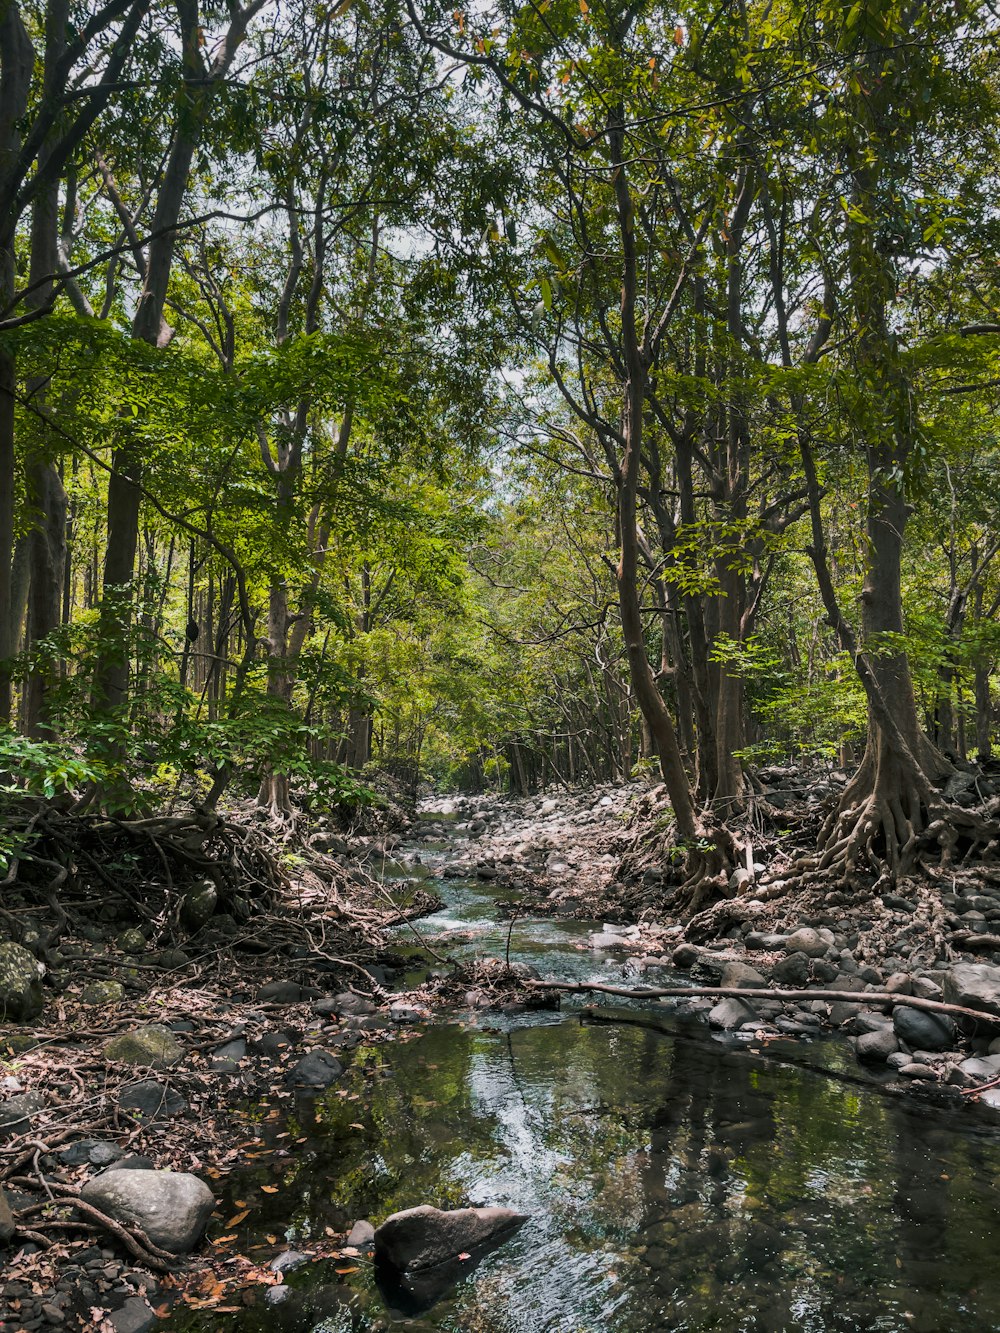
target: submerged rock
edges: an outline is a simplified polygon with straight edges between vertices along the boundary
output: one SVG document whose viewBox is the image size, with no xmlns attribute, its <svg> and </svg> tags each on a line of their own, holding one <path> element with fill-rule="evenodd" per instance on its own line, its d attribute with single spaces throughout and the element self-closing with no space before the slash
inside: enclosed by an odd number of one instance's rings
<svg viewBox="0 0 1000 1333">
<path fill-rule="evenodd" d="M 292 1088 L 315 1088 L 320 1089 L 328 1087 L 338 1079 L 343 1071 L 343 1067 L 333 1055 L 323 1049 L 314 1049 L 305 1055 L 286 1076 L 285 1085 Z"/>
<path fill-rule="evenodd" d="M 398 1270 L 411 1272 L 432 1268 L 478 1247 L 493 1243 L 512 1234 L 527 1220 L 527 1215 L 506 1208 L 486 1207 L 442 1211 L 426 1204 L 392 1214 L 374 1232 L 376 1258 Z"/>
<path fill-rule="evenodd" d="M 723 999 L 711 1009 L 708 1018 L 710 1026 L 725 1031 L 735 1031 L 741 1028 L 745 1023 L 757 1021 L 758 1017 L 755 1011 L 749 1004 L 734 997 L 728 997 Z"/>
<path fill-rule="evenodd" d="M 185 1254 L 196 1245 L 215 1206 L 215 1199 L 208 1187 L 196 1176 L 183 1172 L 132 1170 L 123 1169 L 103 1174 L 88 1182 L 81 1191 L 80 1198 L 127 1225 L 139 1226 L 154 1244 L 175 1254 Z"/>
</svg>

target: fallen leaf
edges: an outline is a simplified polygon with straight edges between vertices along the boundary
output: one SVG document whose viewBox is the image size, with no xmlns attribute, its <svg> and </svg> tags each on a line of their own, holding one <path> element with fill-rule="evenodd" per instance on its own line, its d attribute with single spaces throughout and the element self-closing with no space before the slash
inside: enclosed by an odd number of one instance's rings
<svg viewBox="0 0 1000 1333">
<path fill-rule="evenodd" d="M 457 1255 L 458 1259 L 463 1261 L 468 1260 L 472 1257 L 469 1252 L 462 1252 Z"/>
<path fill-rule="evenodd" d="M 334 1271 L 341 1276 L 359 1271 L 358 1266 L 351 1266 L 349 1267 L 336 1267 Z"/>
<path fill-rule="evenodd" d="M 233 1241 L 237 1239 L 237 1233 L 233 1233 L 213 1239 L 211 1243 L 216 1246 L 219 1246 Z M 234 1223 L 229 1224 L 233 1225 Z"/>
<path fill-rule="evenodd" d="M 278 1192 L 278 1186 L 272 1185 L 263 1185 L 261 1188 L 262 1192 L 269 1194 L 273 1194 Z"/>
<path fill-rule="evenodd" d="M 237 1214 L 227 1222 L 225 1224 L 227 1229 L 237 1226 L 249 1215 L 249 1208 L 246 1208 Z"/>
</svg>

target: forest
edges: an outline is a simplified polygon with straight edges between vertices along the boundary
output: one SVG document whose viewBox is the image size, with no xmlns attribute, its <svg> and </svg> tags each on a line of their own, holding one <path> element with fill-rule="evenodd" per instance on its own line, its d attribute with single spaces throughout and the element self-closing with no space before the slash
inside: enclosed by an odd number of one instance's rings
<svg viewBox="0 0 1000 1333">
<path fill-rule="evenodd" d="M 207 1050 L 303 1044 L 328 1059 L 357 1019 L 399 1028 L 469 1004 L 539 1008 L 603 987 L 630 1000 L 652 993 L 708 1015 L 713 1029 L 844 1027 L 861 1060 L 985 1108 L 1000 1062 L 1000 16 L 991 2 L 901 0 L 4 0 L 0 3 L 0 1264 L 19 1245 L 10 1329 L 65 1325 L 131 1333 L 125 1306 L 97 1288 L 44 1314 L 46 1284 L 65 1283 L 60 1236 L 123 1245 L 132 1262 L 171 1274 L 171 1254 L 185 1253 L 60 1173 L 55 1154 L 97 1123 L 81 1089 L 101 1066 L 105 1099 L 127 1094 L 136 1068 L 170 1070 L 193 1031 L 193 1079 Z M 616 972 L 538 968 L 518 949 L 528 917 L 594 925 L 582 948 L 642 950 L 638 987 L 632 953 Z M 500 893 L 498 932 L 472 958 L 419 933 L 453 907 L 449 880 Z M 235 1299 L 217 1264 L 148 1288 L 152 1320 L 170 1328 L 258 1327 L 182 1321 L 170 1310 Z M 741 1327 L 577 1312 L 573 1330 Z M 222 1156 L 239 1114 L 231 1097 L 202 1149 L 216 1178 L 234 1163 Z M 107 1054 L 160 1012 L 169 1028 L 137 1055 Z M 298 1037 L 265 1005 L 305 1005 Z M 65 1096 L 28 1106 L 45 1080 L 66 1081 Z M 312 1328 L 328 1311 L 306 1304 L 288 1327 Z M 413 980 L 404 957 L 453 968 Z M 454 1327 L 563 1329 L 562 1323 L 474 1323 Z M 949 1327 L 953 1309 L 899 1327 Z M 165 1160 L 183 1166 L 181 1120 Z M 328 1238 L 358 1217 L 323 1216 Z"/>
</svg>

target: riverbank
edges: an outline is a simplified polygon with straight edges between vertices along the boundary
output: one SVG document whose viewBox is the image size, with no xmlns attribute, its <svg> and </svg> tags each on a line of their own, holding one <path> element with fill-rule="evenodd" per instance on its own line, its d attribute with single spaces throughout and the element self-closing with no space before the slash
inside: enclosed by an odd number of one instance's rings
<svg viewBox="0 0 1000 1333">
<path fill-rule="evenodd" d="M 433 1021 L 457 1015 L 474 1024 L 533 1022 L 530 1011 L 555 1002 L 532 985 L 540 975 L 633 991 L 649 986 L 688 987 L 688 994 L 658 1001 L 636 996 L 652 1022 L 682 1022 L 719 1035 L 718 1059 L 740 1047 L 762 1059 L 830 1033 L 842 1039 L 861 1082 L 907 1100 L 942 1103 L 978 1120 L 1000 1103 L 998 1027 L 958 1022 L 904 1002 L 941 998 L 1000 1015 L 1000 972 L 992 958 L 957 951 L 962 918 L 1000 910 L 989 871 L 963 872 L 943 887 L 928 881 L 877 901 L 830 901 L 831 893 L 731 900 L 715 916 L 717 939 L 662 913 L 662 882 L 641 851 L 657 818 L 656 791 L 636 785 L 522 800 L 467 796 L 427 802 L 412 823 L 366 831 L 314 830 L 282 896 L 249 931 L 216 910 L 191 935 L 188 950 L 155 950 L 144 932 L 111 920 L 62 939 L 46 1008 L 33 1022 L 5 1029 L 0 1134 L 0 1243 L 6 1242 L 3 1332 L 63 1326 L 122 1333 L 151 1328 L 173 1306 L 216 1308 L 284 1284 L 281 1237 L 248 1256 L 240 1231 L 249 1211 L 225 1183 L 255 1162 L 281 1163 L 293 1148 L 304 1105 L 321 1095 L 365 1098 L 345 1082 L 383 1047 L 419 1039 Z M 107 1197 L 107 1179 L 127 1180 L 151 1167 L 206 1184 L 234 1227 L 189 1258 L 199 1227 L 182 1254 L 166 1253 L 150 1230 L 121 1221 L 120 1202 Z M 310 1245 L 314 1261 L 351 1263 L 350 1216 Z M 730 996 L 699 996 L 704 987 L 723 987 Z"/>
</svg>

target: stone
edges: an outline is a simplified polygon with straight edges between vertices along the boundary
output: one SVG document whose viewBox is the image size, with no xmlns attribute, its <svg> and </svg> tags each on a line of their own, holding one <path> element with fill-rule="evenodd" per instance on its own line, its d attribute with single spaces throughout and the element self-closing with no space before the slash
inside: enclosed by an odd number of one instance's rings
<svg viewBox="0 0 1000 1333">
<path fill-rule="evenodd" d="M 757 1021 L 758 1016 L 750 1005 L 745 1002 L 734 997 L 728 997 L 719 1001 L 709 1012 L 708 1019 L 710 1026 L 725 1031 L 735 1031 L 741 1028 L 745 1023 Z"/>
<path fill-rule="evenodd" d="M 147 941 L 141 930 L 137 928 L 130 928 L 120 933 L 116 942 L 121 951 L 131 956 L 138 956 L 145 952 Z"/>
<path fill-rule="evenodd" d="M 887 993 L 896 994 L 913 994 L 912 979 L 908 973 L 894 973 L 885 980 L 884 989 Z"/>
<path fill-rule="evenodd" d="M 527 1215 L 505 1208 L 471 1208 L 443 1211 L 427 1205 L 421 1205 L 391 1215 L 374 1232 L 375 1257 L 398 1270 L 415 1271 L 431 1268 L 459 1255 L 513 1234 L 527 1219 Z"/>
<path fill-rule="evenodd" d="M 749 950 L 756 951 L 772 951 L 784 948 L 785 939 L 784 935 L 751 931 L 744 938 L 745 947 Z"/>
<path fill-rule="evenodd" d="M 370 1249 L 374 1243 L 375 1229 L 370 1221 L 362 1219 L 355 1222 L 347 1237 L 346 1246 L 362 1250 Z"/>
<path fill-rule="evenodd" d="M 898 1041 L 892 1028 L 887 1025 L 878 1030 L 861 1034 L 855 1041 L 855 1049 L 858 1060 L 873 1063 L 885 1062 L 889 1055 L 898 1050 Z"/>
<path fill-rule="evenodd" d="M 1000 1076 L 1000 1056 L 987 1056 L 985 1057 L 974 1057 L 963 1061 L 957 1066 L 961 1073 L 976 1082 L 991 1081 Z"/>
<path fill-rule="evenodd" d="M 181 1095 L 166 1085 L 153 1080 L 144 1080 L 124 1087 L 118 1097 L 118 1106 L 122 1109 L 133 1113 L 144 1123 L 174 1118 L 188 1109 L 188 1104 Z"/>
<path fill-rule="evenodd" d="M 81 1139 L 61 1149 L 58 1154 L 60 1161 L 71 1166 L 90 1165 L 103 1168 L 119 1160 L 123 1155 L 123 1150 L 113 1143 L 94 1139 Z"/>
<path fill-rule="evenodd" d="M 11 1205 L 6 1193 L 2 1186 L 0 1186 L 0 1244 L 5 1244 L 13 1238 L 16 1228 L 16 1224 Z"/>
<path fill-rule="evenodd" d="M 685 970 L 690 969 L 699 961 L 700 953 L 697 947 L 689 943 L 682 943 L 673 950 L 671 957 L 672 964 L 676 967 Z"/>
<path fill-rule="evenodd" d="M 114 1038 L 104 1046 L 104 1056 L 109 1062 L 139 1065 L 155 1069 L 163 1069 L 179 1063 L 183 1058 L 183 1049 L 174 1036 L 165 1026 L 154 1024 L 130 1030 Z"/>
<path fill-rule="evenodd" d="M 738 988 L 743 989 L 766 988 L 767 982 L 764 976 L 754 968 L 746 964 L 737 961 L 727 963 L 722 970 L 719 985 L 724 988 Z"/>
<path fill-rule="evenodd" d="M 944 992 L 941 986 L 931 978 L 926 976 L 914 976 L 912 980 L 912 994 L 920 998 L 941 1000 L 944 996 Z"/>
<path fill-rule="evenodd" d="M 944 974 L 943 995 L 948 1002 L 1000 1015 L 1000 967 L 983 964 L 962 964 L 951 966 Z"/>
<path fill-rule="evenodd" d="M 154 1244 L 174 1254 L 186 1254 L 198 1243 L 215 1205 L 214 1196 L 205 1183 L 192 1174 L 168 1170 L 144 1171 L 122 1169 L 103 1173 L 85 1184 L 80 1195 L 81 1199 L 127 1225 L 138 1225 Z"/>
<path fill-rule="evenodd" d="M 343 1066 L 330 1052 L 317 1048 L 307 1053 L 289 1072 L 284 1079 L 286 1086 L 292 1088 L 326 1088 L 336 1081 L 343 1072 Z"/>
<path fill-rule="evenodd" d="M 115 1333 L 148 1333 L 160 1322 L 144 1299 L 138 1296 L 127 1297 L 121 1307 L 106 1317 Z"/>
<path fill-rule="evenodd" d="M 860 1006 L 856 1003 L 841 1001 L 835 1001 L 830 1004 L 829 1019 L 832 1026 L 839 1027 L 857 1017 L 860 1011 Z"/>
<path fill-rule="evenodd" d="M 918 1062 L 912 1062 L 897 1066 L 899 1075 L 913 1079 L 937 1080 L 937 1073 L 934 1068 L 926 1064 Z"/>
<path fill-rule="evenodd" d="M 269 1267 L 275 1273 L 284 1273 L 293 1271 L 308 1262 L 312 1256 L 303 1252 L 288 1250 L 277 1256 L 270 1262 Z"/>
<path fill-rule="evenodd" d="M 893 1027 L 897 1037 L 912 1049 L 939 1051 L 950 1049 L 954 1044 L 956 1034 L 954 1024 L 947 1016 L 928 1012 L 904 1005 L 896 1005 L 893 1014 Z"/>
<path fill-rule="evenodd" d="M 218 904 L 218 892 L 215 883 L 211 880 L 206 879 L 188 887 L 183 891 L 181 899 L 181 918 L 185 925 L 195 931 L 206 924 L 215 911 Z"/>
<path fill-rule="evenodd" d="M 402 1001 L 392 1003 L 389 1012 L 392 1022 L 400 1024 L 412 1024 L 430 1021 L 431 1015 L 427 1008 Z"/>
<path fill-rule="evenodd" d="M 335 1008 L 331 1011 L 340 1015 L 359 1016 L 371 1015 L 377 1013 L 377 1007 L 369 997 L 351 991 L 340 993 L 332 998 Z"/>
<path fill-rule="evenodd" d="M 245 1038 L 237 1037 L 213 1049 L 211 1053 L 213 1060 L 222 1060 L 232 1062 L 239 1062 L 247 1056 L 247 1043 Z"/>
<path fill-rule="evenodd" d="M 260 1001 L 268 1001 L 279 1004 L 294 1004 L 309 1000 L 317 1000 L 321 998 L 322 992 L 313 986 L 304 986 L 294 982 L 277 980 L 266 984 L 258 990 L 256 998 Z"/>
<path fill-rule="evenodd" d="M 38 1015 L 44 1007 L 44 999 L 41 982 L 45 971 L 44 967 L 29 950 L 14 942 L 0 943 L 0 1020 L 11 1022 L 26 1022 Z"/>
<path fill-rule="evenodd" d="M 774 983 L 784 987 L 798 988 L 807 984 L 810 977 L 810 958 L 806 953 L 799 951 L 787 955 L 776 963 L 771 971 L 771 978 Z"/>
<path fill-rule="evenodd" d="M 80 998 L 81 1003 L 91 1006 L 105 1006 L 119 1003 L 125 998 L 125 990 L 120 982 L 112 980 L 89 982 L 81 991 Z"/>
<path fill-rule="evenodd" d="M 129 1154 L 105 1168 L 108 1172 L 119 1170 L 156 1170 L 156 1164 L 150 1157 L 140 1154 Z"/>
<path fill-rule="evenodd" d="M 787 936 L 783 943 L 787 954 L 802 953 L 811 958 L 823 957 L 828 951 L 829 943 L 818 931 L 810 927 L 802 927 Z"/>
<path fill-rule="evenodd" d="M 41 1095 L 35 1092 L 28 1092 L 8 1098 L 0 1106 L 0 1141 L 6 1138 L 26 1133 L 30 1128 L 30 1117 L 44 1106 L 44 1101 Z"/>
</svg>

